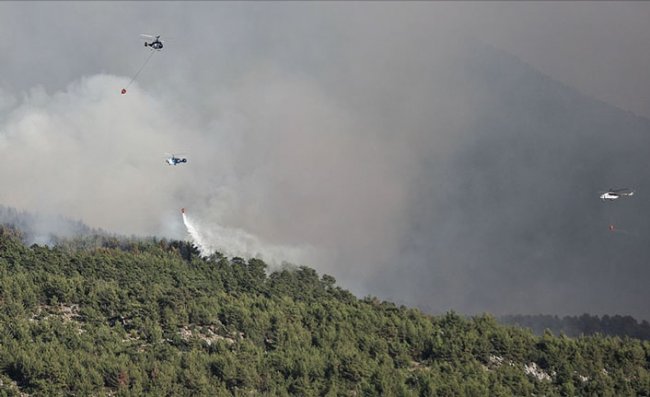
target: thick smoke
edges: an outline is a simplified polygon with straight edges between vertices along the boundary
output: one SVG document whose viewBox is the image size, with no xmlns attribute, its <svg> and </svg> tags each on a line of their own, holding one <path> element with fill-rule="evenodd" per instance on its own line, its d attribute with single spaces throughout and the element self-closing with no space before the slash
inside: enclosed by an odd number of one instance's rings
<svg viewBox="0 0 650 397">
<path fill-rule="evenodd" d="M 34 244 L 51 246 L 56 244 L 59 238 L 71 238 L 83 236 L 91 234 L 103 234 L 102 230 L 93 229 L 89 227 L 82 222 L 63 217 L 59 215 L 32 213 L 24 211 L 20 211 L 0 205 L 0 224 L 4 226 L 8 226 L 19 231 L 25 244 L 30 245 Z"/>
<path fill-rule="evenodd" d="M 194 3 L 0 4 L 0 33 L 17 39 L 0 43 L 3 71 L 0 77 L 0 155 L 6 166 L 0 169 L 0 203 L 25 210 L 59 213 L 117 233 L 187 237 L 177 210 L 186 207 L 207 245 L 276 258 L 275 247 L 306 247 L 294 260 L 335 276 L 344 287 L 438 312 L 452 309 L 464 312 L 593 314 L 616 313 L 648 317 L 646 289 L 649 225 L 638 216 L 645 212 L 647 121 L 590 97 L 611 100 L 618 106 L 649 116 L 648 93 L 638 71 L 647 69 L 648 39 L 647 6 L 624 4 L 611 13 L 613 5 L 481 5 L 446 3 Z M 123 97 L 119 92 L 148 54 L 137 37 L 141 32 L 172 36 Z M 598 190 L 622 186 L 636 187 L 639 194 L 621 205 L 605 207 L 598 201 Z M 164 165 L 164 152 L 183 152 L 190 162 L 174 167 Z M 630 234 L 610 234 L 606 226 L 614 221 Z M 615 90 L 638 79 L 637 92 Z M 639 32 L 628 47 L 621 38 Z M 603 31 L 616 36 L 623 25 L 624 36 L 602 38 Z"/>
<path fill-rule="evenodd" d="M 121 97 L 115 88 L 124 83 L 124 79 L 106 75 L 97 75 L 74 82 L 61 91 L 51 94 L 38 87 L 28 92 L 8 111 L 3 114 L 0 142 L 0 152 L 6 165 L 0 171 L 0 176 L 7 187 L 0 194 L 0 201 L 7 205 L 26 210 L 36 210 L 52 214 L 60 213 L 112 231 L 124 233 L 153 233 L 159 229 L 159 215 L 169 203 L 170 193 L 177 189 L 180 183 L 179 169 L 171 178 L 163 167 L 164 152 L 179 146 L 181 139 L 174 134 L 181 128 L 167 113 L 168 106 L 148 95 L 135 92 L 127 98 Z"/>
</svg>

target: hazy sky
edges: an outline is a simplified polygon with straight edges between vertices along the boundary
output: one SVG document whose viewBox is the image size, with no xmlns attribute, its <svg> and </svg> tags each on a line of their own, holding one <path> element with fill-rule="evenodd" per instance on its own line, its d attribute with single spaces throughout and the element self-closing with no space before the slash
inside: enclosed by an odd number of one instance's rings
<svg viewBox="0 0 650 397">
<path fill-rule="evenodd" d="M 418 2 L 159 2 L 21 3 L 1 2 L 0 9 L 0 153 L 2 157 L 0 204 L 30 210 L 58 213 L 119 233 L 187 238 L 178 210 L 183 207 L 208 235 L 248 236 L 259 253 L 291 251 L 291 257 L 337 278 L 340 284 L 360 295 L 371 294 L 439 312 L 451 309 L 468 313 L 618 313 L 650 318 L 646 303 L 650 297 L 641 281 L 650 276 L 648 241 L 650 237 L 643 188 L 649 176 L 644 151 L 648 142 L 650 109 L 650 5 L 642 2 L 506 2 L 502 3 Z M 124 97 L 119 94 L 149 54 L 138 34 L 162 34 L 166 47 L 154 56 Z M 639 189 L 637 197 L 618 206 L 602 207 L 597 190 L 623 184 Z M 190 162 L 171 168 L 163 163 L 165 152 L 182 152 Z M 607 233 L 609 223 L 622 223 L 621 233 Z"/>
</svg>

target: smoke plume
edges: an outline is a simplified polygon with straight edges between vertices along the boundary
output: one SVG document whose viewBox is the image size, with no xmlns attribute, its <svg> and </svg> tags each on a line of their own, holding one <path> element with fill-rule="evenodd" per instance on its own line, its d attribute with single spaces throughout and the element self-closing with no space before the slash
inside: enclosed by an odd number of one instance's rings
<svg viewBox="0 0 650 397">
<path fill-rule="evenodd" d="M 63 215 L 115 233 L 187 238 L 187 229 L 176 211 L 189 207 L 195 242 L 205 250 L 224 250 L 227 255 L 261 256 L 272 262 L 295 261 L 336 277 L 341 285 L 359 295 L 370 294 L 436 312 L 453 309 L 465 313 L 629 314 L 647 318 L 650 241 L 649 201 L 644 200 L 650 180 L 645 149 L 650 146 L 650 122 L 627 111 L 650 116 L 646 73 L 650 55 L 649 5 L 642 3 L 563 3 L 325 2 L 66 3 L 0 3 L 0 36 L 15 39 L 0 41 L 0 182 L 0 204 L 26 210 Z M 148 54 L 138 37 L 143 33 L 171 36 L 123 96 L 121 92 Z M 602 206 L 597 191 L 611 187 L 635 187 L 638 195 L 614 206 Z M 164 153 L 184 153 L 189 162 L 175 167 L 164 164 Z M 630 233 L 610 233 L 609 223 Z"/>
</svg>

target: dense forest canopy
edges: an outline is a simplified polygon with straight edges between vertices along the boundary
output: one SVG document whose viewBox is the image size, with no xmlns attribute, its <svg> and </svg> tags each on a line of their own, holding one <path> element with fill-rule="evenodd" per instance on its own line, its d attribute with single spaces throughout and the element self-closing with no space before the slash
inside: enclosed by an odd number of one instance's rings
<svg viewBox="0 0 650 397">
<path fill-rule="evenodd" d="M 466 318 L 451 312 L 441 316 L 428 316 L 419 311 L 369 297 L 359 299 L 336 285 L 336 280 L 306 267 L 290 267 L 270 273 L 263 261 L 213 256 L 202 259 L 189 242 L 150 239 L 129 239 L 96 235 L 58 241 L 56 246 L 24 245 L 20 231 L 3 226 L 0 235 L 0 395 L 165 395 L 374 396 L 419 396 L 600 395 L 605 396 L 650 395 L 650 342 L 624 337 L 587 336 L 575 339 L 548 333 L 537 336 L 527 329 L 501 325 L 489 315 Z"/>
</svg>

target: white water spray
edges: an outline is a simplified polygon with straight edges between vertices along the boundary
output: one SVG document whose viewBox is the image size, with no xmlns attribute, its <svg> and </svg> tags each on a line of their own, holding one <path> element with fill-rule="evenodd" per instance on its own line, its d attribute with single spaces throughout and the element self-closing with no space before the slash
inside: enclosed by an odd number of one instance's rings
<svg viewBox="0 0 650 397">
<path fill-rule="evenodd" d="M 268 244 L 263 242 L 255 236 L 241 229 L 229 228 L 216 224 L 199 226 L 195 220 L 190 221 L 183 208 L 182 211 L 183 222 L 194 244 L 199 250 L 202 256 L 208 256 L 216 252 L 220 253 L 228 257 L 240 257 L 245 259 L 256 258 L 262 259 L 269 265 L 278 266 L 286 262 L 295 264 L 299 264 L 304 261 L 306 249 L 302 248 Z"/>
</svg>

